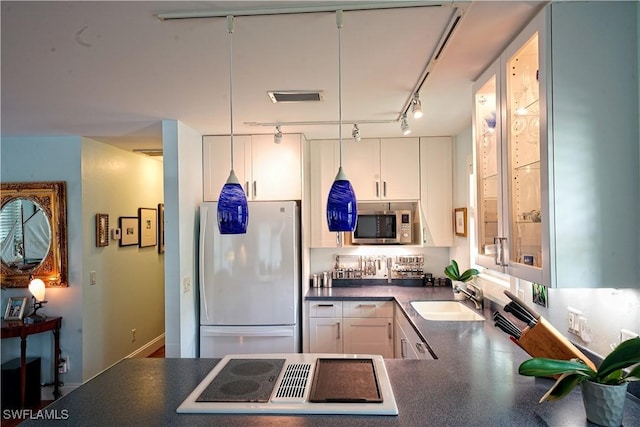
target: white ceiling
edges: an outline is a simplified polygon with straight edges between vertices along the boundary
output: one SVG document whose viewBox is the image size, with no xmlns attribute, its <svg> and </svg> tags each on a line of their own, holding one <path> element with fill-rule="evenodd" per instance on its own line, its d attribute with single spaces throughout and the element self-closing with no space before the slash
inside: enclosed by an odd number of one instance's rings
<svg viewBox="0 0 640 427">
<path fill-rule="evenodd" d="M 421 120 L 408 119 L 414 135 L 455 135 L 471 123 L 471 84 L 545 2 L 499 1 L 443 2 L 443 6 L 349 11 L 353 4 L 362 7 L 382 2 L 238 1 L 218 2 L 112 1 L 92 2 L 1 2 L 1 130 L 3 136 L 82 135 L 130 149 L 161 146 L 160 120 L 175 119 L 204 134 L 229 134 L 229 72 L 227 23 L 224 18 L 161 21 L 155 14 L 170 11 L 236 11 L 282 7 L 314 7 L 345 8 L 342 35 L 343 137 L 350 136 L 352 123 L 357 121 L 363 136 L 401 136 L 398 120 L 456 11 L 466 12 L 420 90 L 425 115 Z M 241 16 L 236 12 L 233 51 L 233 86 L 234 134 L 274 133 L 273 126 L 255 126 L 247 123 L 283 123 L 283 133 L 304 133 L 309 139 L 338 138 L 338 125 L 287 125 L 285 123 L 338 121 L 338 34 L 334 12 Z M 267 95 L 267 90 L 298 90 L 323 90 L 324 100 L 316 103 L 272 104 Z M 386 124 L 370 124 L 366 121 L 390 121 Z"/>
</svg>

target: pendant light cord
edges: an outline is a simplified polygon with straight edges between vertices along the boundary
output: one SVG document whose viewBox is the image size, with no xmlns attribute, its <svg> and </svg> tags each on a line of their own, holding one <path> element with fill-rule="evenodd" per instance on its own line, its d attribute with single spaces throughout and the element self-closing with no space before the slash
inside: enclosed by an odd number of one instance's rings
<svg viewBox="0 0 640 427">
<path fill-rule="evenodd" d="M 230 117 L 230 135 L 231 157 L 231 169 L 233 172 L 234 166 L 234 135 L 233 128 L 234 130 L 233 121 L 233 50 L 232 35 L 234 27 L 234 19 L 233 15 L 227 15 L 227 25 L 229 37 L 228 36 L 229 54 L 229 95 Z"/>
<path fill-rule="evenodd" d="M 343 10 L 336 10 L 336 22 L 338 30 L 338 51 L 339 79 L 339 144 L 339 163 L 340 169 L 342 166 L 342 66 L 341 62 L 342 56 L 341 30 L 343 25 Z"/>
</svg>

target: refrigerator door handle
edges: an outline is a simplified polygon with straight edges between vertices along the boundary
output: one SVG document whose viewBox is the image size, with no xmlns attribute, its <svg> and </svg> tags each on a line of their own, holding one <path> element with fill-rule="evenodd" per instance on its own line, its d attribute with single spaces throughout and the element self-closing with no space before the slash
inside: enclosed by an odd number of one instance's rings
<svg viewBox="0 0 640 427">
<path fill-rule="evenodd" d="M 200 288 L 202 305 L 204 309 L 205 316 L 207 319 L 209 318 L 206 294 L 206 290 L 204 284 L 204 267 L 205 263 L 204 261 L 205 239 L 207 221 L 208 213 L 208 207 L 204 206 L 201 206 L 200 211 L 200 231 L 199 254 L 199 284 Z"/>
<path fill-rule="evenodd" d="M 220 329 L 213 327 L 208 327 L 201 331 L 201 335 L 210 337 L 221 336 L 237 336 L 241 335 L 247 337 L 264 337 L 268 336 L 273 337 L 280 337 L 293 336 L 294 332 L 292 328 L 286 329 L 277 328 L 275 329 L 263 329 L 256 331 L 255 328 L 229 327 L 220 328 Z"/>
</svg>

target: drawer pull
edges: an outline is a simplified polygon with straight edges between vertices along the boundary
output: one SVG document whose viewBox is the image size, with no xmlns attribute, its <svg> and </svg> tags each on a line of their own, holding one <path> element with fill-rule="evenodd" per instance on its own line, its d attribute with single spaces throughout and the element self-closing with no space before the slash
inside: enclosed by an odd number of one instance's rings
<svg viewBox="0 0 640 427">
<path fill-rule="evenodd" d="M 359 304 L 358 307 L 367 308 L 376 308 L 376 304 Z"/>
<path fill-rule="evenodd" d="M 391 339 L 393 338 L 392 333 L 392 325 L 390 321 L 388 324 L 388 329 L 389 335 L 388 333 L 388 338 Z"/>
<path fill-rule="evenodd" d="M 341 325 L 340 322 L 337 322 L 337 339 L 340 339 L 341 337 L 340 329 Z"/>
<path fill-rule="evenodd" d="M 401 347 L 400 345 L 401 353 L 401 358 L 404 359 L 406 358 L 405 351 L 405 346 L 407 342 L 407 339 L 403 338 L 401 340 Z"/>
<path fill-rule="evenodd" d="M 333 304 L 318 304 L 318 307 L 332 307 L 335 305 Z"/>
</svg>

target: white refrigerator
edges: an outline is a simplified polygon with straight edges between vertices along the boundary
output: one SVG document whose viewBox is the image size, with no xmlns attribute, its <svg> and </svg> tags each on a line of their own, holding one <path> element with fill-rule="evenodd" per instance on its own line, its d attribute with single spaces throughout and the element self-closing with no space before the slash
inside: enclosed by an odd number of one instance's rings
<svg viewBox="0 0 640 427">
<path fill-rule="evenodd" d="M 246 234 L 234 235 L 220 235 L 217 224 L 217 202 L 203 203 L 200 207 L 199 273 L 200 325 L 200 357 L 222 357 L 228 354 L 279 353 L 300 352 L 300 232 L 299 207 L 296 201 L 269 202 L 248 202 L 249 221 Z"/>
</svg>

